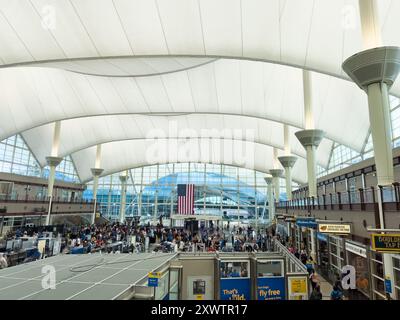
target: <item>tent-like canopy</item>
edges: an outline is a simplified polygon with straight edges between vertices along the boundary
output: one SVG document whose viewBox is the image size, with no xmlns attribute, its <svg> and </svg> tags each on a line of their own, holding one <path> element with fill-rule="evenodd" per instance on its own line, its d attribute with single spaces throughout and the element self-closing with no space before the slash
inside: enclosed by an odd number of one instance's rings
<svg viewBox="0 0 400 320">
<path fill-rule="evenodd" d="M 323 168 L 327 166 L 333 142 L 338 142 L 361 152 L 369 133 L 367 97 L 342 71 L 341 64 L 349 56 L 363 49 L 358 0 L 324 1 L 302 0 L 20 0 L 1 0 L 0 9 L 0 140 L 20 132 L 42 166 L 51 150 L 53 121 L 61 121 L 60 155 L 72 154 L 78 173 L 84 181 L 91 179 L 90 169 L 94 164 L 93 146 L 103 142 L 102 154 L 104 174 L 151 163 L 159 163 L 160 159 L 152 161 L 143 157 L 153 138 L 182 142 L 183 134 L 198 142 L 209 138 L 230 140 L 252 146 L 257 152 L 254 168 L 266 173 L 273 166 L 271 146 L 283 150 L 283 123 L 290 126 L 292 152 L 301 158 L 294 167 L 293 178 L 300 182 L 306 182 L 304 152 L 293 133 L 304 128 L 304 106 L 302 69 L 312 70 L 312 100 L 316 128 L 324 130 L 327 134 L 317 153 L 317 161 Z M 400 45 L 400 22 L 396 17 L 400 11 L 400 1 L 381 0 L 377 2 L 384 45 Z M 392 94 L 400 96 L 400 81 L 392 87 Z M 201 159 L 201 154 L 190 160 L 195 162 L 214 161 Z M 243 132 L 241 137 L 232 136 L 235 130 Z M 244 136 L 245 130 L 252 130 L 253 136 Z M 178 126 L 176 133 L 169 130 L 171 126 Z"/>
</svg>

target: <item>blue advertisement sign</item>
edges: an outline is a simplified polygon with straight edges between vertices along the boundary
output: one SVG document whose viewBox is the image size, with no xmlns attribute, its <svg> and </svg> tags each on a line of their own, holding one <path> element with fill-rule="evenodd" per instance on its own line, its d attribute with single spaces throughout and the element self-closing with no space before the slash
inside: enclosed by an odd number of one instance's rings
<svg viewBox="0 0 400 320">
<path fill-rule="evenodd" d="M 158 287 L 158 278 L 150 278 L 149 276 L 148 281 L 148 287 Z"/>
<path fill-rule="evenodd" d="M 285 300 L 285 277 L 263 277 L 257 279 L 257 300 Z"/>
<path fill-rule="evenodd" d="M 326 234 L 318 233 L 317 234 L 317 239 L 322 241 L 326 242 L 328 241 L 327 236 Z"/>
<path fill-rule="evenodd" d="M 220 300 L 251 300 L 251 284 L 249 278 L 228 278 L 220 280 Z"/>
<path fill-rule="evenodd" d="M 296 225 L 300 227 L 315 228 L 315 230 L 318 226 L 319 225 L 315 222 L 315 218 L 297 218 L 296 221 Z"/>
<path fill-rule="evenodd" d="M 389 279 L 385 279 L 385 292 L 390 294 L 392 293 L 392 289 L 391 280 Z"/>
</svg>

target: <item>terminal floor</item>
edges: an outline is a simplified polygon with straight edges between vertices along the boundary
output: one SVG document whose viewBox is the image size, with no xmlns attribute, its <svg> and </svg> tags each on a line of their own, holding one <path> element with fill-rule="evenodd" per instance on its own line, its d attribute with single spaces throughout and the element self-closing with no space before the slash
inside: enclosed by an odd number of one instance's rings
<svg viewBox="0 0 400 320">
<path fill-rule="evenodd" d="M 330 300 L 330 295 L 332 291 L 332 285 L 327 281 L 320 275 L 319 274 L 320 284 L 321 291 L 323 298 L 321 299 L 326 300 Z"/>
</svg>

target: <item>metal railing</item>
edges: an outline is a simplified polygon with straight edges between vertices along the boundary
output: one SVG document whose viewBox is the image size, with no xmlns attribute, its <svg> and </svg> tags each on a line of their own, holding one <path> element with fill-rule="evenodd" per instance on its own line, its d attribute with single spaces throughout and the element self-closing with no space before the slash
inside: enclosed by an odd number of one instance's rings
<svg viewBox="0 0 400 320">
<path fill-rule="evenodd" d="M 392 206 L 394 210 L 400 210 L 400 183 L 395 183 L 390 186 L 379 186 L 376 188 L 372 187 L 368 188 L 349 191 L 336 192 L 323 194 L 316 197 L 308 197 L 300 196 L 297 192 L 293 193 L 293 199 L 289 201 L 282 201 L 276 204 L 278 209 L 318 210 L 368 210 L 374 208 L 374 206 L 378 204 L 378 198 L 382 199 L 382 204 L 393 204 Z"/>
<path fill-rule="evenodd" d="M 8 195 L 0 195 L 0 202 L 47 202 L 51 199 L 47 196 L 37 196 L 39 195 L 34 196 L 15 194 L 12 194 Z M 93 203 L 95 199 L 84 199 L 80 197 L 76 197 L 72 199 L 64 197 L 54 197 L 52 202 L 63 203 L 81 203 L 79 204 L 88 203 Z"/>
<path fill-rule="evenodd" d="M 308 273 L 307 270 L 306 266 L 283 245 L 279 240 L 275 239 L 273 241 L 273 245 L 274 251 L 280 253 L 285 257 L 286 261 L 286 269 L 287 267 L 286 273 L 298 273 L 296 272 L 304 273 Z"/>
</svg>

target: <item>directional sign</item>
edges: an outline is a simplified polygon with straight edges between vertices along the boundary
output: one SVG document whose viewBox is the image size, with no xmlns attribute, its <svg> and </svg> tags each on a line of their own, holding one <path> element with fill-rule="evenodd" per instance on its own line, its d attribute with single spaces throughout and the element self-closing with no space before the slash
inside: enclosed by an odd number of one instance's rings
<svg viewBox="0 0 400 320">
<path fill-rule="evenodd" d="M 381 252 L 400 252 L 400 234 L 372 234 L 372 248 L 374 251 Z"/>
<path fill-rule="evenodd" d="M 148 278 L 157 278 L 157 279 L 161 278 L 162 273 L 160 272 L 149 272 L 148 274 Z"/>
<path fill-rule="evenodd" d="M 148 287 L 158 287 L 158 280 L 160 279 L 156 278 L 150 278 L 149 276 L 148 281 Z"/>
<path fill-rule="evenodd" d="M 391 294 L 392 292 L 392 287 L 390 277 L 386 277 L 385 280 L 385 292 Z"/>
<path fill-rule="evenodd" d="M 317 228 L 318 224 L 315 222 L 315 218 L 311 217 L 301 217 L 296 219 L 296 225 L 300 227 L 313 228 Z"/>
<path fill-rule="evenodd" d="M 351 232 L 351 225 L 349 224 L 324 224 L 320 223 L 322 224 L 318 224 L 318 230 L 320 233 L 335 234 L 350 234 Z"/>
</svg>

